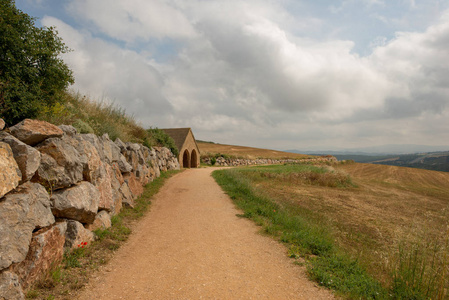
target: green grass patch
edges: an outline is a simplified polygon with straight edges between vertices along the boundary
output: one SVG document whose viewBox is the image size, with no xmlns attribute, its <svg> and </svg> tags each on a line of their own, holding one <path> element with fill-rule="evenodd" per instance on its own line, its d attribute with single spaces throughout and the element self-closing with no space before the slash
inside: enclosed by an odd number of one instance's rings
<svg viewBox="0 0 449 300">
<path fill-rule="evenodd" d="M 287 203 L 279 203 L 254 187 L 259 182 L 263 180 L 291 180 L 296 183 L 305 184 L 301 173 L 325 174 L 332 173 L 332 169 L 310 165 L 287 165 L 285 166 L 268 166 L 220 170 L 213 172 L 213 176 L 217 182 L 233 200 L 236 205 L 245 212 L 241 216 L 254 220 L 257 224 L 262 226 L 265 233 L 269 234 L 290 246 L 289 255 L 293 257 L 302 257 L 306 259 L 310 277 L 322 285 L 335 290 L 346 297 L 357 299 L 388 299 L 388 292 L 380 283 L 369 275 L 356 259 L 351 258 L 337 247 L 331 231 L 325 222 L 313 216 L 311 212 L 298 206 Z M 326 183 L 325 186 L 339 187 L 339 185 L 330 185 Z"/>
<path fill-rule="evenodd" d="M 336 170 L 329 166 L 317 166 L 310 164 L 287 164 L 283 165 L 278 165 L 260 166 L 244 169 L 240 171 L 253 178 L 252 179 L 258 181 L 267 180 L 278 181 L 285 184 L 286 182 L 297 185 L 299 184 L 306 185 L 315 185 L 327 187 L 338 187 L 343 188 L 352 187 L 356 187 L 351 178 L 348 174 Z"/>
</svg>

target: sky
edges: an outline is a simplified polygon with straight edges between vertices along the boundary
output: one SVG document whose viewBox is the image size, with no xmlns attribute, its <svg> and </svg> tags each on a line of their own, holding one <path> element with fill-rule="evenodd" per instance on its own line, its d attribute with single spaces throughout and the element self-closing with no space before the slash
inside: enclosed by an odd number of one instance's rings
<svg viewBox="0 0 449 300">
<path fill-rule="evenodd" d="M 71 52 L 62 56 L 74 73 L 76 83 L 71 88 L 95 100 L 113 103 L 123 108 L 146 128 L 191 127 L 197 139 L 222 143 L 283 150 L 290 149 L 322 150 L 355 148 L 393 144 L 443 145 L 449 147 L 449 0 L 176 0 L 16 0 L 16 6 L 26 13 L 37 18 L 37 26 L 54 26 Z"/>
</svg>

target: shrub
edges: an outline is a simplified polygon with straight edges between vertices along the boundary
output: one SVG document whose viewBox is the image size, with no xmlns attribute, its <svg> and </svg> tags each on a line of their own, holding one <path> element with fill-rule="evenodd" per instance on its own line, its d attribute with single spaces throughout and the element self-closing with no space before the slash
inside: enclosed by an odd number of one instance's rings
<svg viewBox="0 0 449 300">
<path fill-rule="evenodd" d="M 157 128 L 151 128 L 146 131 L 150 134 L 150 139 L 149 143 L 153 146 L 153 145 L 162 146 L 169 148 L 174 155 L 177 156 L 179 155 L 179 151 L 173 139 L 167 134 L 162 130 Z"/>
</svg>

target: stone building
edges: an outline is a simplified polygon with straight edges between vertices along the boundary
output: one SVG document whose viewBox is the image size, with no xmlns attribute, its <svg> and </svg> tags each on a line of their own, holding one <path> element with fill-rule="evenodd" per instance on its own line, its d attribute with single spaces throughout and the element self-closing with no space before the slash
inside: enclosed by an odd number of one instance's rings
<svg viewBox="0 0 449 300">
<path fill-rule="evenodd" d="M 174 140 L 179 152 L 178 158 L 180 166 L 184 168 L 197 168 L 200 164 L 200 152 L 191 128 L 175 128 L 171 129 L 161 129 L 166 133 Z"/>
</svg>

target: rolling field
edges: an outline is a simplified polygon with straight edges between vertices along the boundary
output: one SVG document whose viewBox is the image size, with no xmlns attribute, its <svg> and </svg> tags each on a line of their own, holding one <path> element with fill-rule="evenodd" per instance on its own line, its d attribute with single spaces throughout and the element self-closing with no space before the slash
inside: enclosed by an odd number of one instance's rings
<svg viewBox="0 0 449 300">
<path fill-rule="evenodd" d="M 250 186 L 248 190 L 252 197 L 261 197 L 276 206 L 275 212 L 284 210 L 294 214 L 294 218 L 302 218 L 329 233 L 331 242 L 343 253 L 356 262 L 387 289 L 388 293 L 378 297 L 384 299 L 389 292 L 396 299 L 448 299 L 449 249 L 449 173 L 402 167 L 355 163 L 320 167 L 315 170 L 303 169 L 299 166 L 266 166 L 220 171 L 229 173 L 227 178 L 233 178 L 234 184 L 245 182 Z M 276 224 L 278 216 L 271 219 L 262 207 L 249 212 L 249 216 L 262 226 L 267 233 L 271 233 L 285 242 L 284 236 L 286 231 Z M 311 276 L 321 284 L 334 288 L 331 283 L 327 284 L 321 278 L 332 278 L 336 274 L 319 277 L 312 267 Z M 300 241 L 290 247 L 299 247 L 298 255 L 307 259 L 311 250 L 303 250 L 303 244 L 308 244 Z M 345 288 L 335 288 L 345 293 Z M 263 151 L 259 151 L 258 155 L 264 156 Z M 377 298 L 365 295 L 360 297 Z M 326 258 L 332 254 L 323 254 Z M 230 154 L 234 154 L 229 146 Z"/>
<path fill-rule="evenodd" d="M 238 158 L 253 159 L 261 158 L 278 159 L 302 159 L 312 157 L 311 155 L 307 155 L 291 153 L 281 151 L 256 148 L 240 146 L 230 145 L 218 144 L 203 142 L 197 142 L 198 146 L 200 150 L 201 154 L 206 156 L 216 154 L 223 154 L 231 156 Z"/>
</svg>

